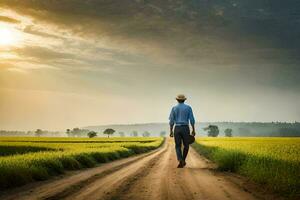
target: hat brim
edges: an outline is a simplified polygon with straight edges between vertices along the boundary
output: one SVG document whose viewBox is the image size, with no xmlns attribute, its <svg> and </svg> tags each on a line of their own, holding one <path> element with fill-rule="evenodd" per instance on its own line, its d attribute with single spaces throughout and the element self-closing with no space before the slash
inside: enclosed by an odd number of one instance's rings
<svg viewBox="0 0 300 200">
<path fill-rule="evenodd" d="M 176 98 L 176 100 L 186 100 L 188 98 Z"/>
</svg>

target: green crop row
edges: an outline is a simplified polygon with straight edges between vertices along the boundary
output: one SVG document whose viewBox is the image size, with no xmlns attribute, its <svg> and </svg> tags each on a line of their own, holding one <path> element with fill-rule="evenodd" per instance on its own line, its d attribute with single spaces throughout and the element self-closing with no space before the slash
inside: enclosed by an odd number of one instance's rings
<svg viewBox="0 0 300 200">
<path fill-rule="evenodd" d="M 244 175 L 257 182 L 264 185 L 274 191 L 290 197 L 296 197 L 300 196 L 299 190 L 300 186 L 300 138 L 197 138 L 196 142 L 193 146 L 199 153 L 216 162 L 220 170 L 232 171 Z"/>
<path fill-rule="evenodd" d="M 17 150 L 12 151 L 12 153 L 17 152 L 17 154 L 2 156 L 0 156 L 0 189 L 4 189 L 19 186 L 34 181 L 45 180 L 52 176 L 64 173 L 65 170 L 72 170 L 95 166 L 98 163 L 103 163 L 133 155 L 139 153 L 145 152 L 159 147 L 163 142 L 163 138 L 153 138 L 151 142 L 143 142 L 145 141 L 137 142 L 126 142 L 124 141 L 116 143 L 45 143 L 19 142 L 0 142 L 0 148 L 9 147 L 11 152 L 11 148 L 16 147 Z M 37 148 L 41 148 L 41 151 L 35 152 Z M 17 151 L 22 151 L 22 154 Z"/>
</svg>

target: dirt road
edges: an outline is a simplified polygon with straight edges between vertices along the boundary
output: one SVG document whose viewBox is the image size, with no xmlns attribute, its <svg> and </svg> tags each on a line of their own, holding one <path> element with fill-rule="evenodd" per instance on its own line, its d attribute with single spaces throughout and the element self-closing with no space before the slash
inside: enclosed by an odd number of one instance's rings
<svg viewBox="0 0 300 200">
<path fill-rule="evenodd" d="M 0 199 L 34 200 L 35 199 L 59 199 L 82 200 L 114 200 L 118 199 L 125 200 L 163 200 L 167 199 L 174 200 L 190 200 L 194 199 L 201 200 L 223 200 L 227 199 L 236 200 L 244 200 L 263 199 L 267 196 L 261 196 L 249 191 L 249 188 L 245 187 L 242 180 L 212 170 L 212 164 L 202 157 L 197 154 L 193 149 L 190 150 L 187 161 L 187 166 L 182 169 L 176 169 L 177 164 L 173 141 L 169 139 L 162 147 L 152 152 L 116 161 L 93 168 L 63 176 L 54 180 L 28 185 L 1 195 Z"/>
</svg>

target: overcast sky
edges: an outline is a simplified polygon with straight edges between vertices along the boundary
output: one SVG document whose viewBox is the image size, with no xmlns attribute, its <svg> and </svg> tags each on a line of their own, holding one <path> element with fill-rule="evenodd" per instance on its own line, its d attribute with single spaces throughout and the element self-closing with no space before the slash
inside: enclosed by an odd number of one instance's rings
<svg viewBox="0 0 300 200">
<path fill-rule="evenodd" d="M 167 122 L 170 109 L 176 103 L 174 99 L 178 93 L 184 93 L 188 98 L 187 104 L 191 104 L 197 121 L 300 121 L 300 0 L 200 0 L 40 0 L 0 0 L 0 129 L 8 129 L 29 130 L 38 128 L 55 130 L 78 126 L 120 123 Z"/>
</svg>

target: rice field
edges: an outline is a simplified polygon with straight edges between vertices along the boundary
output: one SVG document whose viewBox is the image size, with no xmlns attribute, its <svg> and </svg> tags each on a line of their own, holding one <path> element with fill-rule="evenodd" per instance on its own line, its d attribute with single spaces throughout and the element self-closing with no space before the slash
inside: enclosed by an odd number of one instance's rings
<svg viewBox="0 0 300 200">
<path fill-rule="evenodd" d="M 221 170 L 236 172 L 248 177 L 252 180 L 264 185 L 269 188 L 286 196 L 300 196 L 300 138 L 197 138 L 194 147 L 199 153 L 214 161 L 218 164 L 218 168 Z"/>
<path fill-rule="evenodd" d="M 94 139 L 82 138 L 45 138 L 23 137 L 0 137 L 0 190 L 19 186 L 34 181 L 45 180 L 53 176 L 61 174 L 68 170 L 73 170 L 97 166 L 98 163 L 104 163 L 121 158 L 128 157 L 132 155 L 149 151 L 159 147 L 163 142 L 163 138 L 98 138 Z"/>
</svg>

